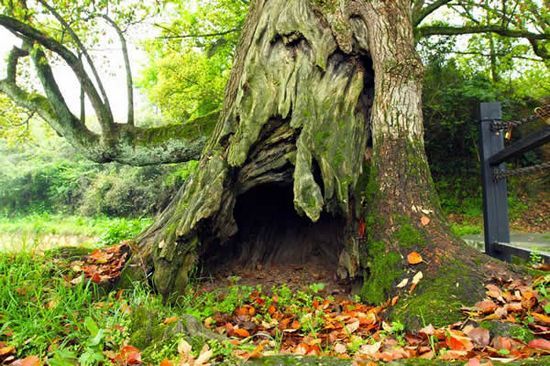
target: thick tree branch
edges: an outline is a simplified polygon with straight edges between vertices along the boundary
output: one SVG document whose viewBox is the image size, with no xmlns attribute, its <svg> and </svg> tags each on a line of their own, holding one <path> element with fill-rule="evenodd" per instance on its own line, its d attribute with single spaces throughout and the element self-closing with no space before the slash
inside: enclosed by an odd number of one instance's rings
<svg viewBox="0 0 550 366">
<path fill-rule="evenodd" d="M 545 60 L 546 60 L 550 59 L 550 54 L 544 44 L 540 44 L 543 42 L 533 39 L 529 39 L 529 41 L 535 54 Z"/>
<path fill-rule="evenodd" d="M 428 16 L 441 7 L 454 0 L 438 0 L 429 4 L 424 7 L 421 7 L 424 2 L 418 3 L 413 10 L 413 26 L 417 26 L 419 24 Z"/>
<path fill-rule="evenodd" d="M 516 29 L 509 29 L 494 25 L 481 26 L 463 26 L 429 25 L 427 26 L 423 26 L 416 28 L 416 34 L 421 37 L 426 37 L 434 35 L 460 35 L 469 34 L 490 33 L 494 33 L 502 36 L 514 38 L 523 38 L 537 40 L 546 40 L 550 39 L 550 35 L 534 33 L 528 31 Z"/>
<path fill-rule="evenodd" d="M 110 17 L 106 15 L 101 15 L 115 30 L 120 40 L 124 60 L 126 76 L 127 98 L 127 123 L 130 125 L 134 125 L 134 108 L 133 87 L 133 83 L 131 69 L 127 44 L 124 34 L 120 28 Z"/>
<path fill-rule="evenodd" d="M 7 79 L 13 82 L 17 81 L 16 80 L 17 74 L 17 65 L 20 58 L 28 55 L 28 52 L 22 49 L 17 47 L 13 47 L 11 51 L 9 52 L 7 60 Z"/>
<path fill-rule="evenodd" d="M 13 34 L 22 39 L 36 42 L 53 52 L 59 55 L 73 71 L 75 75 L 84 89 L 96 113 L 104 134 L 108 134 L 114 121 L 110 109 L 105 106 L 94 85 L 84 68 L 83 64 L 76 55 L 60 43 L 36 29 L 18 20 L 4 15 L 0 15 L 0 25 L 12 32 Z"/>
<path fill-rule="evenodd" d="M 102 96 L 103 100 L 104 107 L 111 116 L 111 120 L 113 119 L 111 110 L 109 100 L 92 58 L 87 51 L 87 50 L 78 36 L 70 26 L 56 10 L 52 7 L 44 0 L 38 0 L 42 5 L 48 9 L 51 13 L 65 29 L 69 34 L 78 47 L 80 52 L 85 58 L 89 65 L 91 70 L 99 89 Z"/>
<path fill-rule="evenodd" d="M 5 94 L 19 106 L 28 110 L 32 113 L 36 113 L 42 118 L 60 135 L 67 139 L 69 143 L 83 153 L 89 159 L 99 162 L 105 162 L 106 160 L 99 148 L 99 137 L 84 127 L 75 120 L 73 120 L 74 116 L 68 116 L 70 120 L 62 120 L 57 114 L 49 99 L 44 96 L 37 93 L 28 92 L 17 86 L 15 82 L 8 79 L 0 80 L 0 92 Z"/>
</svg>

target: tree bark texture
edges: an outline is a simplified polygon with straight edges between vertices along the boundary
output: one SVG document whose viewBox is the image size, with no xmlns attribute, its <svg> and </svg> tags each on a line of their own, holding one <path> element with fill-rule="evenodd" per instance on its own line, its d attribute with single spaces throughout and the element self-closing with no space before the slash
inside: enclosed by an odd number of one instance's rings
<svg viewBox="0 0 550 366">
<path fill-rule="evenodd" d="M 441 279 L 446 291 L 440 299 L 457 298 L 453 305 L 474 300 L 480 288 L 481 271 L 467 269 L 476 259 L 478 268 L 492 263 L 451 236 L 440 211 L 424 150 L 421 103 L 422 65 L 415 51 L 409 1 L 258 0 L 253 3 L 243 31 L 220 119 L 203 153 L 198 170 L 180 191 L 172 203 L 137 241 L 133 265 L 152 279 L 157 290 L 165 296 L 180 291 L 186 286 L 193 271 L 207 262 L 208 257 L 226 253 L 226 247 L 244 227 L 234 216 L 240 200 L 257 199 L 249 193 L 261 186 L 286 187 L 293 193 L 288 197 L 297 213 L 311 222 L 329 222 L 325 227 L 333 233 L 334 269 L 340 278 L 363 281 L 361 293 L 365 301 L 381 302 L 395 293 L 397 283 L 422 268 L 429 279 Z M 404 258 L 412 250 L 420 251 L 430 264 L 411 269 Z M 422 313 L 425 299 L 431 300 L 435 294 L 433 286 L 419 286 L 416 308 Z M 252 258 L 265 256 L 249 246 L 246 252 Z M 248 203 L 246 211 L 253 211 L 255 206 Z M 448 276 L 442 276 L 442 267 L 449 271 Z"/>
</svg>

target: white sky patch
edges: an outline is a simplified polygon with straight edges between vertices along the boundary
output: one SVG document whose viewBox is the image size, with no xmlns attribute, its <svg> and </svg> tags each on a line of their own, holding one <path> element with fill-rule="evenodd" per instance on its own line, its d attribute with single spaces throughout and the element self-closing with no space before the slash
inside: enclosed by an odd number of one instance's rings
<svg viewBox="0 0 550 366">
<path fill-rule="evenodd" d="M 126 77 L 123 56 L 118 36 L 113 29 L 106 26 L 107 35 L 101 44 L 87 50 L 93 59 L 107 94 L 115 120 L 122 123 L 126 121 L 127 107 Z M 71 111 L 76 115 L 80 116 L 80 85 L 71 69 L 63 61 L 51 62 L 55 78 Z M 141 24 L 133 27 L 126 36 L 133 78 L 136 79 L 147 58 L 144 50 L 139 47 L 140 42 L 155 35 L 158 31 L 150 24 Z M 20 40 L 4 28 L 0 27 L 0 58 L 4 61 L 14 45 L 21 45 Z M 146 98 L 134 88 L 134 98 L 135 110 L 139 112 L 140 106 L 147 103 Z M 88 100 L 86 106 L 86 115 L 90 116 L 95 114 Z M 5 62 L 2 62 L 0 68 L 0 78 L 5 77 L 6 69 Z M 36 88 L 43 90 L 39 85 L 32 85 Z M 93 79 L 92 73 L 88 70 L 89 76 Z"/>
</svg>

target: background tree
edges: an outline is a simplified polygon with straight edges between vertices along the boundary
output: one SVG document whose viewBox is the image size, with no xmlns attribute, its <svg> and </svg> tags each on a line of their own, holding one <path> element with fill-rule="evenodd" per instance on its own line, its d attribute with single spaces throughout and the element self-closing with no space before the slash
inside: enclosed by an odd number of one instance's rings
<svg viewBox="0 0 550 366">
<path fill-rule="evenodd" d="M 428 322 L 439 323 L 451 310 L 480 296 L 482 276 L 502 268 L 484 256 L 466 247 L 450 234 L 438 204 L 424 151 L 421 102 L 423 68 L 415 49 L 415 37 L 489 32 L 529 40 L 536 54 L 544 58 L 548 35 L 531 29 L 539 23 L 512 21 L 507 5 L 500 10 L 497 24 L 491 16 L 486 23 L 470 24 L 468 17 L 460 27 L 441 23 L 422 25 L 423 21 L 444 5 L 472 11 L 477 4 L 448 1 L 397 1 L 298 1 L 260 0 L 253 3 L 243 27 L 219 120 L 202 153 L 198 170 L 154 225 L 139 238 L 135 247 L 134 264 L 152 279 L 159 292 L 167 295 L 186 286 L 192 268 L 230 254 L 232 239 L 248 230 L 250 235 L 236 247 L 247 259 L 278 258 L 273 252 L 273 231 L 251 230 L 252 214 L 262 213 L 262 205 L 247 207 L 239 218 L 239 206 L 249 198 L 276 197 L 289 204 L 299 213 L 317 223 L 309 238 L 294 237 L 300 245 L 288 245 L 283 252 L 298 248 L 305 257 L 317 251 L 329 253 L 322 259 L 335 265 L 341 278 L 363 279 L 361 294 L 366 301 L 380 302 L 395 291 L 394 285 L 409 274 L 404 258 L 412 250 L 421 251 L 428 262 L 426 284 L 395 311 L 409 322 L 419 322 L 418 314 L 430 309 Z M 8 59 L 8 77 L 0 83 L 1 90 L 21 105 L 34 109 L 67 139 L 98 161 L 114 160 L 136 164 L 183 160 L 195 156 L 203 142 L 190 139 L 192 124 L 145 129 L 135 126 L 130 117 L 125 124 L 114 123 L 108 100 L 79 36 L 58 11 L 40 2 L 69 35 L 70 43 L 47 33 L 34 14 L 23 7 L 6 6 L 0 24 L 23 39 L 23 48 L 15 48 Z M 101 135 L 93 132 L 69 110 L 60 93 L 43 48 L 58 55 L 72 68 L 98 117 Z M 17 60 L 30 55 L 46 96 L 31 95 L 16 85 Z M 341 239 L 317 242 L 314 232 L 328 232 L 328 237 Z M 365 162 L 365 148 L 372 141 L 372 157 Z M 258 227 L 268 229 L 271 221 L 265 220 Z M 289 223 L 299 222 L 298 217 L 290 216 Z M 86 60 L 92 76 L 82 64 Z M 257 196 L 247 196 L 266 188 Z"/>
</svg>

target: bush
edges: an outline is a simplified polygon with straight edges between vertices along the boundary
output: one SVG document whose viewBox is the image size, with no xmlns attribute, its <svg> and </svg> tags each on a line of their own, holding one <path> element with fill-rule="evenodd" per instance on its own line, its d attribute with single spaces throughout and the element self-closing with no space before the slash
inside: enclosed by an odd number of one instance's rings
<svg viewBox="0 0 550 366">
<path fill-rule="evenodd" d="M 60 144 L 60 148 L 51 152 L 44 149 L 25 146 L 24 149 L 8 148 L 0 142 L 0 164 L 7 168 L 0 170 L 0 214 L 7 215 L 49 212 L 62 212 L 68 214 L 80 214 L 92 216 L 101 215 L 124 217 L 138 217 L 154 215 L 165 206 L 194 169 L 198 162 L 142 167 L 124 166 L 116 163 L 104 164 L 96 164 L 81 157 L 65 144 Z M 71 156 L 70 160 L 61 156 Z"/>
</svg>

